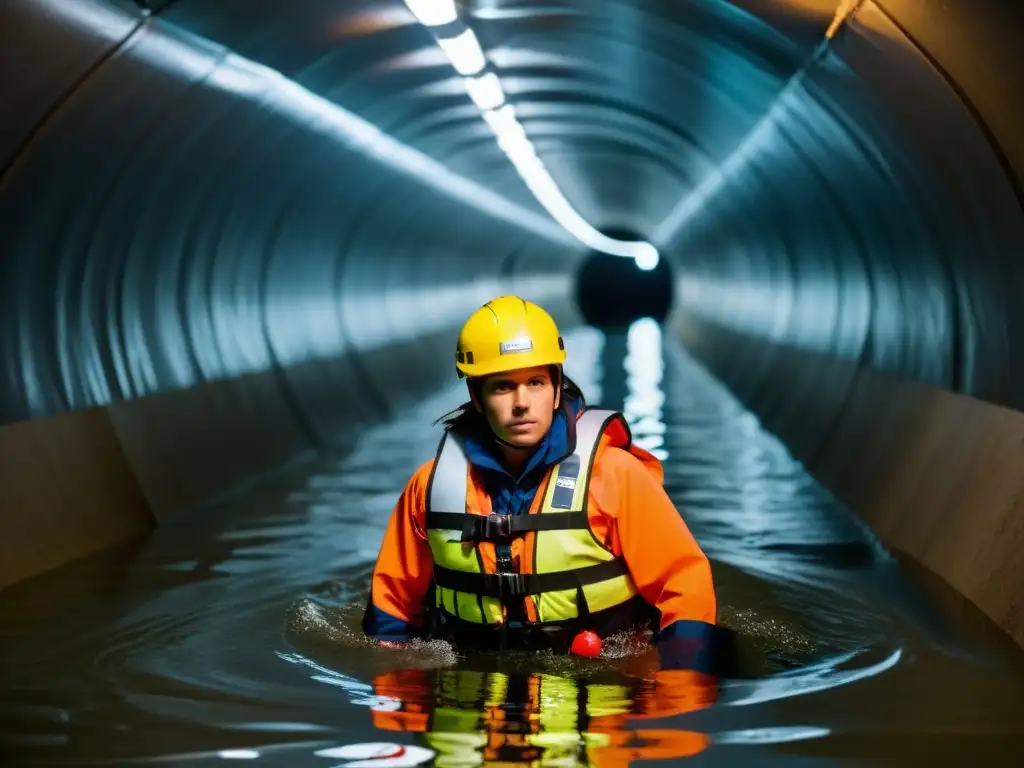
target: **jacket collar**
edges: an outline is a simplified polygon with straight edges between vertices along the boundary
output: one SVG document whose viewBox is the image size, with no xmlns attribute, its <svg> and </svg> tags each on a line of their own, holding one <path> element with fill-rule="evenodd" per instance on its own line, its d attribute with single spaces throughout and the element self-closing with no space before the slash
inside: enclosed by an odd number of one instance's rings
<svg viewBox="0 0 1024 768">
<path fill-rule="evenodd" d="M 573 452 L 576 442 L 576 420 L 583 407 L 583 400 L 566 400 L 565 405 L 556 411 L 552 424 L 548 432 L 535 449 L 523 470 L 521 477 L 525 476 L 539 467 L 548 467 L 557 463 Z M 464 451 L 468 461 L 474 466 L 503 473 L 512 476 L 504 464 L 501 452 L 490 430 L 486 428 L 462 435 Z"/>
</svg>

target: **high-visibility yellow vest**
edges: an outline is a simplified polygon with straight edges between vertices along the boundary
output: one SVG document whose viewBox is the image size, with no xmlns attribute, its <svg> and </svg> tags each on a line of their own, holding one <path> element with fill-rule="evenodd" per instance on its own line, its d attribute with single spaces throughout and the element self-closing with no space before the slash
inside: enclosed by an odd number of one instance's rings
<svg viewBox="0 0 1024 768">
<path fill-rule="evenodd" d="M 628 436 L 629 428 L 620 412 L 587 408 L 576 422 L 577 439 L 574 452 L 548 471 L 540 513 L 516 515 L 478 515 L 467 509 L 467 475 L 469 467 L 460 438 L 448 430 L 442 438 L 428 488 L 427 509 L 427 537 L 433 558 L 436 602 L 437 608 L 458 619 L 478 625 L 496 625 L 502 623 L 502 604 L 529 598 L 533 601 L 540 623 L 565 621 L 619 606 L 638 594 L 625 562 L 598 542 L 589 525 L 587 514 L 588 490 L 598 443 L 611 421 L 620 420 Z M 534 572 L 527 574 L 484 573 L 477 542 L 506 540 L 535 531 Z"/>
</svg>

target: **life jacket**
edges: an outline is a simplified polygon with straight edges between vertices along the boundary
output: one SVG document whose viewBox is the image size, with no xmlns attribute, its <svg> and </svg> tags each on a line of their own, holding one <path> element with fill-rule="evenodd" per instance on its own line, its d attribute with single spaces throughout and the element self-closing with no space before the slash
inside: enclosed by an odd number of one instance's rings
<svg viewBox="0 0 1024 768">
<path fill-rule="evenodd" d="M 600 439 L 611 424 L 618 420 L 631 445 L 628 426 L 620 412 L 586 408 L 576 421 L 576 438 L 573 452 L 548 469 L 538 491 L 543 496 L 537 513 L 518 515 L 484 515 L 468 506 L 467 485 L 470 468 L 461 437 L 449 429 L 441 439 L 427 490 L 426 533 L 434 564 L 435 636 L 463 635 L 474 648 L 486 643 L 479 630 L 505 628 L 503 605 L 529 598 L 537 621 L 529 623 L 529 629 L 542 629 L 549 639 L 541 647 L 566 645 L 566 633 L 585 628 L 607 635 L 652 618 L 650 607 L 640 597 L 624 560 L 599 542 L 590 528 L 587 511 L 590 481 Z M 531 532 L 535 535 L 531 573 L 485 573 L 477 546 L 482 541 L 502 542 Z M 528 644 L 537 646 L 537 636 Z"/>
</svg>

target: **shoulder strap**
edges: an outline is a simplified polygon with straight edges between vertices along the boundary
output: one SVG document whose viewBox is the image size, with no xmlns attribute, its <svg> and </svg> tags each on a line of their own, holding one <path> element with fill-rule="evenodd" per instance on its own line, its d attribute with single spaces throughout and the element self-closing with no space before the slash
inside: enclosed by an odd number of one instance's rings
<svg viewBox="0 0 1024 768">
<path fill-rule="evenodd" d="M 586 409 L 576 422 L 576 442 L 574 452 L 559 463 L 550 489 L 547 493 L 542 509 L 543 515 L 559 514 L 551 510 L 570 510 L 574 512 L 585 512 L 588 484 L 599 441 L 606 428 L 613 420 L 620 419 L 625 426 L 625 419 L 619 412 L 605 409 Z"/>
<path fill-rule="evenodd" d="M 577 421 L 577 439 L 575 452 L 583 457 L 589 458 L 595 450 L 600 437 L 607 425 L 615 419 L 625 419 L 620 412 L 608 409 L 586 408 Z"/>
<path fill-rule="evenodd" d="M 448 429 L 441 440 L 429 485 L 427 503 L 427 527 L 436 527 L 430 525 L 430 516 L 436 512 L 457 513 L 465 514 L 467 505 L 466 489 L 469 467 L 460 439 Z"/>
<path fill-rule="evenodd" d="M 589 524 L 585 508 L 587 483 L 596 453 L 596 448 L 606 426 L 615 419 L 624 419 L 619 412 L 602 409 L 586 409 L 576 422 L 576 444 L 573 452 L 555 467 L 556 474 L 552 479 L 553 492 L 550 496 L 550 508 L 568 510 L 564 512 L 548 512 L 538 515 L 472 515 L 466 513 L 466 490 L 468 463 L 460 440 L 449 431 L 442 439 L 429 488 L 426 523 L 428 529 L 462 531 L 462 541 L 485 540 L 505 540 L 532 531 L 586 529 Z"/>
</svg>

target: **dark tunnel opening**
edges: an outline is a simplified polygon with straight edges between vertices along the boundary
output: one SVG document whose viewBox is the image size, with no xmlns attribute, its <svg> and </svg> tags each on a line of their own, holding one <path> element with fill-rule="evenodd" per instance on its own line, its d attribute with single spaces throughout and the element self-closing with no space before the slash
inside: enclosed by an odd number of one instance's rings
<svg viewBox="0 0 1024 768">
<path fill-rule="evenodd" d="M 634 259 L 593 251 L 582 263 L 577 273 L 576 298 L 583 319 L 589 324 L 605 330 L 622 330 L 641 318 L 651 318 L 660 324 L 666 320 L 673 309 L 674 291 L 674 274 L 668 259 L 661 255 L 652 269 Z M 631 230 L 605 230 L 604 235 L 625 241 L 643 241 L 641 237 Z"/>
</svg>

